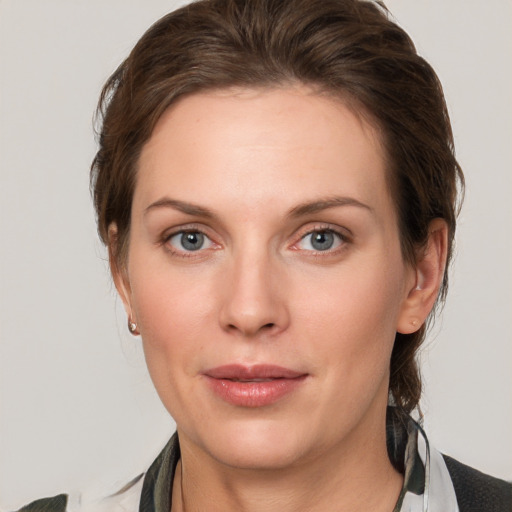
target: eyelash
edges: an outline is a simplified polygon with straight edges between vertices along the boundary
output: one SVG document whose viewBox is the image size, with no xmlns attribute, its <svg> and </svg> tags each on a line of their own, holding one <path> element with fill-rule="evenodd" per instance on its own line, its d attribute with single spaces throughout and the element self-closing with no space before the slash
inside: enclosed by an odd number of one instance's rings
<svg viewBox="0 0 512 512">
<path fill-rule="evenodd" d="M 310 235 L 317 233 L 329 233 L 338 238 L 339 245 L 333 249 L 329 248 L 325 250 L 308 250 L 304 251 L 309 257 L 324 257 L 334 255 L 347 248 L 345 246 L 352 241 L 350 236 L 338 229 L 334 228 L 330 225 L 323 224 L 315 226 L 300 234 L 297 241 L 290 246 L 290 249 L 297 251 L 302 250 L 296 246 Z M 170 240 L 177 235 L 183 235 L 189 233 L 199 233 L 208 239 L 213 246 L 220 247 L 200 226 L 190 225 L 163 234 L 160 243 L 166 250 L 174 256 L 185 258 L 197 258 L 204 255 L 204 251 L 212 248 L 198 249 L 197 251 L 177 250 L 169 244 Z"/>
</svg>

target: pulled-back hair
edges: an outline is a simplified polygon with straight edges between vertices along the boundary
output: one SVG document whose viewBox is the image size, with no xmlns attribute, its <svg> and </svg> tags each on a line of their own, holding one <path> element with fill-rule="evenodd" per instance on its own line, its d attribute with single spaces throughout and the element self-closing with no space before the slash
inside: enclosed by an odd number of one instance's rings
<svg viewBox="0 0 512 512">
<path fill-rule="evenodd" d="M 101 124 L 98 151 L 92 164 L 91 179 L 100 237 L 110 248 L 114 264 L 123 265 L 129 237 L 131 207 L 139 155 L 159 119 L 169 106 L 179 98 L 201 91 L 234 87 L 278 87 L 301 83 L 337 97 L 371 119 L 380 130 L 386 157 L 387 178 L 397 213 L 402 252 L 405 261 L 414 264 L 418 251 L 427 243 L 429 222 L 436 218 L 443 218 L 448 226 L 448 264 L 452 255 L 458 200 L 458 185 L 463 188 L 463 175 L 454 155 L 452 132 L 441 86 L 433 69 L 417 52 L 409 36 L 391 20 L 382 4 L 362 0 L 200 0 L 164 16 L 149 29 L 104 86 L 98 108 Z M 426 325 L 413 334 L 397 333 L 390 363 L 390 396 L 400 409 L 408 413 L 417 405 L 421 394 L 421 382 L 415 355 L 425 336 Z M 438 300 L 444 301 L 448 283 L 447 265 Z M 116 240 L 109 240 L 109 226 L 116 223 Z"/>
</svg>

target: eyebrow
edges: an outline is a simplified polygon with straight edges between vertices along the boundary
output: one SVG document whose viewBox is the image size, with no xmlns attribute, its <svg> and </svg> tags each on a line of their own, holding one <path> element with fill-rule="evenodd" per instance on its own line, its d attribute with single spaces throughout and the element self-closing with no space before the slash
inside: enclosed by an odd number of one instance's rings
<svg viewBox="0 0 512 512">
<path fill-rule="evenodd" d="M 158 208 L 171 208 L 182 212 L 183 213 L 193 216 L 209 218 L 213 218 L 214 216 L 213 212 L 209 209 L 201 206 L 186 202 L 165 197 L 158 200 L 151 204 L 145 209 L 144 214 L 145 215 L 151 211 Z"/>
<path fill-rule="evenodd" d="M 348 197 L 335 196 L 310 202 L 303 203 L 293 208 L 289 211 L 288 216 L 295 218 L 312 214 L 328 209 L 343 206 L 353 206 L 365 209 L 374 214 L 374 209 L 370 206 L 354 198 Z"/>
<path fill-rule="evenodd" d="M 320 212 L 327 209 L 344 206 L 353 206 L 365 209 L 374 214 L 374 209 L 368 205 L 354 198 L 337 196 L 303 203 L 292 208 L 286 216 L 295 218 Z M 192 216 L 202 217 L 211 219 L 215 217 L 213 211 L 205 207 L 191 203 L 165 197 L 149 205 L 144 212 L 144 216 L 154 209 L 165 208 L 171 208 Z"/>
</svg>

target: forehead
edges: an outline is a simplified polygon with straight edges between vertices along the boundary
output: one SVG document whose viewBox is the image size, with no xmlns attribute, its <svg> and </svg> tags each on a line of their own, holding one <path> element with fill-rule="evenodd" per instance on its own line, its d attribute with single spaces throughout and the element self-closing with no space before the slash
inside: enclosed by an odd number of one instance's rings
<svg viewBox="0 0 512 512">
<path fill-rule="evenodd" d="M 305 87 L 276 89 L 233 89 L 195 94 L 182 99 L 168 109 L 158 122 L 151 137 L 141 152 L 134 202 L 139 203 L 155 202 L 161 194 L 182 194 L 184 200 L 197 200 L 198 195 L 207 202 L 218 196 L 235 205 L 242 197 L 244 206 L 261 204 L 284 198 L 291 203 L 302 201 L 308 195 L 328 196 L 335 193 L 352 195 L 363 201 L 381 202 L 388 193 L 385 175 L 385 160 L 378 130 L 362 115 L 358 115 L 342 101 L 326 95 L 320 95 Z"/>
</svg>

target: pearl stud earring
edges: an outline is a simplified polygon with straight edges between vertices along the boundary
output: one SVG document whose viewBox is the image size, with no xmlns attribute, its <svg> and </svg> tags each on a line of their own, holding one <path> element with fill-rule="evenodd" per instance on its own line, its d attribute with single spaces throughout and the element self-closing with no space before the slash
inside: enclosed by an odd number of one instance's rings
<svg viewBox="0 0 512 512">
<path fill-rule="evenodd" d="M 129 319 L 128 320 L 128 328 L 130 332 L 132 335 L 136 336 L 140 334 L 137 330 L 137 324 Z"/>
</svg>

